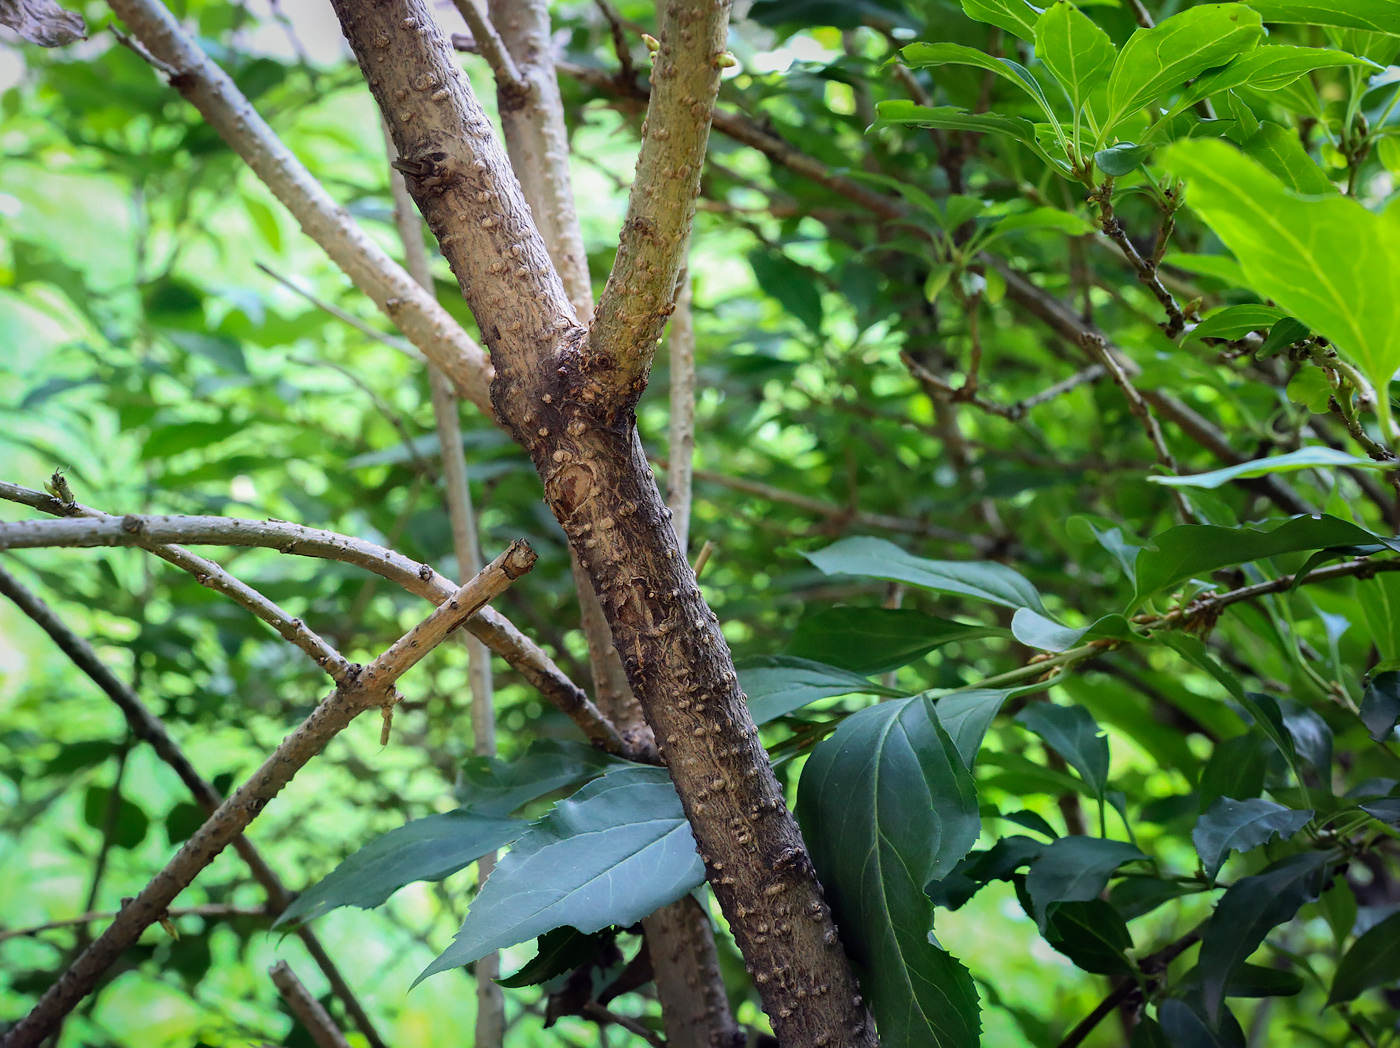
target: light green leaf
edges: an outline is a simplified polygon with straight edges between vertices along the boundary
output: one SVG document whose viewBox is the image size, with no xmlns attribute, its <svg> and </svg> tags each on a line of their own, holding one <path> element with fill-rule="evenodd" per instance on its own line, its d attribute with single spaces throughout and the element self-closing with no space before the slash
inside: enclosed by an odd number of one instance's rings
<svg viewBox="0 0 1400 1048">
<path fill-rule="evenodd" d="M 994 223 L 984 244 L 997 237 L 1016 231 L 1031 229 L 1052 229 L 1074 236 L 1092 233 L 1095 227 L 1084 217 L 1061 209 L 1041 206 L 1007 215 Z"/>
<path fill-rule="evenodd" d="M 1383 469 L 1394 468 L 1395 462 L 1379 462 L 1363 456 L 1357 456 L 1326 446 L 1312 446 L 1287 454 L 1241 463 L 1203 474 L 1180 476 L 1153 475 L 1146 478 L 1151 482 L 1177 487 L 1215 488 L 1232 480 L 1249 478 L 1310 468 L 1333 468 L 1342 467 Z"/>
<path fill-rule="evenodd" d="M 747 660 L 738 667 L 739 684 L 748 698 L 751 715 L 758 724 L 766 723 L 820 699 L 858 693 L 885 696 L 902 696 L 908 693 L 871 682 L 861 675 L 848 670 L 793 656 L 768 656 Z"/>
<path fill-rule="evenodd" d="M 1239 339 L 1250 333 L 1270 328 L 1286 314 L 1278 308 L 1259 304 L 1243 304 L 1218 310 L 1205 318 L 1188 333 L 1187 340 L 1193 339 L 1216 338 L 1234 340 Z"/>
<path fill-rule="evenodd" d="M 1108 84 L 1108 117 L 1104 124 L 1104 138 L 1125 117 L 1170 90 L 1177 88 L 1206 70 L 1221 65 L 1256 46 L 1264 35 L 1258 14 L 1240 3 L 1195 6 L 1165 20 L 1153 28 L 1136 30 L 1120 52 Z"/>
<path fill-rule="evenodd" d="M 1375 215 L 1353 200 L 1335 195 L 1319 198 L 1298 196 L 1255 161 L 1219 140 L 1194 140 L 1176 143 L 1160 158 L 1165 167 L 1188 182 L 1187 202 L 1238 257 L 1252 288 L 1321 334 L 1354 359 L 1377 387 L 1386 388 L 1400 364 L 1400 271 L 1400 211 Z"/>
<path fill-rule="evenodd" d="M 1077 111 L 1093 88 L 1111 70 L 1118 50 L 1102 29 L 1067 0 L 1056 0 L 1042 14 L 1035 24 L 1035 44 L 1036 54 L 1065 89 Z"/>
<path fill-rule="evenodd" d="M 1251 0 L 1250 6 L 1259 12 L 1265 22 L 1331 26 L 1366 30 L 1392 35 L 1400 35 L 1400 0 Z"/>
<path fill-rule="evenodd" d="M 1307 366 L 1301 368 L 1290 380 L 1286 388 L 1286 394 L 1290 400 L 1306 407 L 1311 413 L 1322 414 L 1328 411 L 1329 403 L 1335 392 L 1327 375 L 1320 367 Z"/>
<path fill-rule="evenodd" d="M 1247 86 L 1264 91 L 1276 90 L 1287 86 L 1303 75 L 1316 69 L 1375 64 L 1366 60 L 1339 50 L 1281 45 L 1261 45 L 1241 55 L 1224 67 L 1200 76 L 1172 108 L 1172 113 L 1181 112 L 1205 98 L 1242 86 Z"/>
<path fill-rule="evenodd" d="M 1357 600 L 1383 664 L 1400 658 L 1400 574 L 1384 573 L 1367 580 L 1358 582 L 1356 588 Z"/>
<path fill-rule="evenodd" d="M 972 19 L 996 26 L 1027 41 L 1034 41 L 1034 25 L 1041 10 L 1023 0 L 962 0 L 963 11 Z"/>
<path fill-rule="evenodd" d="M 1044 612 L 1039 594 L 1028 580 L 1009 567 L 993 562 L 935 561 L 915 556 L 886 540 L 869 537 L 855 537 L 842 540 L 826 548 L 804 555 L 825 574 L 850 574 L 901 582 L 927 589 L 966 596 L 1013 608 L 1027 607 Z"/>
<path fill-rule="evenodd" d="M 470 963 L 492 951 L 517 944 L 567 924 L 587 934 L 612 924 L 630 925 L 702 884 L 705 873 L 678 797 L 664 768 L 626 767 L 594 780 L 530 827 L 500 861 L 476 897 L 454 942 L 417 977 L 416 983 L 433 974 Z"/>
<path fill-rule="evenodd" d="M 923 887 L 947 874 L 975 843 L 980 826 L 974 780 L 953 742 L 922 697 L 872 706 L 843 721 L 832 736 L 816 745 L 801 775 L 796 809 L 800 824 L 847 950 L 860 969 L 862 985 L 885 1043 L 933 1048 L 973 1048 L 978 1042 L 978 998 L 969 973 L 954 958 L 930 943 L 934 907 Z"/>
<path fill-rule="evenodd" d="M 954 43 L 941 42 L 935 43 L 919 42 L 905 46 L 900 53 L 903 61 L 912 68 L 923 68 L 949 64 L 969 65 L 994 73 L 1025 90 L 1040 106 L 1048 118 L 1054 119 L 1048 101 L 1038 82 L 1025 67 L 1010 59 L 993 57 L 978 49 Z"/>
<path fill-rule="evenodd" d="M 1280 179 L 1284 185 L 1295 192 L 1306 195 L 1325 195 L 1338 192 L 1326 174 L 1304 150 L 1296 132 L 1272 122 L 1264 122 L 1257 131 L 1242 144 L 1243 151 Z"/>
</svg>

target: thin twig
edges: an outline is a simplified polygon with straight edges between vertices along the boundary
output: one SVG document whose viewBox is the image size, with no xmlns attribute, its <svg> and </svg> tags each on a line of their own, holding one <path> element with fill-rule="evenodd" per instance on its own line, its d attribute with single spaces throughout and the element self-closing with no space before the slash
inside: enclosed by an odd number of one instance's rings
<svg viewBox="0 0 1400 1048">
<path fill-rule="evenodd" d="M 106 970 L 169 906 L 176 896 L 250 823 L 297 773 L 361 712 L 393 702 L 395 681 L 444 637 L 533 566 L 535 556 L 525 543 L 518 541 L 417 626 L 364 669 L 324 699 L 312 713 L 220 807 L 134 899 L 127 902 L 107 929 L 79 956 L 41 998 L 32 1011 L 7 1033 L 5 1048 L 37 1048 L 81 999 L 91 992 Z"/>
<path fill-rule="evenodd" d="M 378 329 L 362 319 L 319 297 L 261 262 L 255 262 L 256 267 L 277 282 L 328 314 L 354 328 L 373 340 L 390 347 L 421 364 L 427 359 L 408 341 Z"/>
<path fill-rule="evenodd" d="M 278 962 L 269 969 L 271 979 L 294 1016 L 308 1032 L 318 1048 L 349 1048 L 348 1043 L 325 1009 L 309 992 L 284 959 Z"/>
<path fill-rule="evenodd" d="M 589 1000 L 584 1006 L 585 1012 L 601 1026 L 615 1024 L 640 1037 L 655 1048 L 665 1048 L 667 1043 L 663 1038 L 635 1019 L 612 1011 L 595 1000 Z"/>
<path fill-rule="evenodd" d="M 626 35 L 626 28 L 618 11 L 609 0 L 595 0 L 595 4 L 608 24 L 614 50 L 619 63 L 619 68 L 616 75 L 619 81 L 629 83 L 635 80 L 636 74 Z"/>
<path fill-rule="evenodd" d="M 1168 317 L 1163 329 L 1169 338 L 1174 338 L 1186 328 L 1187 320 L 1175 298 L 1160 280 L 1155 260 L 1144 259 L 1133 243 L 1115 212 L 1112 203 L 1113 178 L 1108 177 L 1089 198 L 1099 206 L 1100 224 L 1106 236 L 1118 247 L 1141 283 L 1149 289 L 1162 306 Z"/>
<path fill-rule="evenodd" d="M 495 77 L 498 90 L 524 94 L 526 88 L 519 71 L 494 26 L 473 0 L 454 0 L 454 5 L 462 16 L 471 32 L 475 51 L 485 59 Z"/>
<path fill-rule="evenodd" d="M 62 525 L 79 530 L 58 536 L 58 545 L 87 547 L 98 546 L 138 546 L 181 566 L 178 556 L 193 557 L 170 543 L 252 546 L 277 549 L 280 553 L 336 560 L 369 570 L 436 604 L 446 599 L 457 587 L 427 565 L 365 540 L 281 521 L 255 521 L 218 517 L 116 517 L 76 504 L 66 504 L 41 492 L 0 480 L 0 499 L 19 502 L 46 512 L 64 515 L 80 512 L 85 518 L 0 525 L 0 549 L 28 528 Z M 466 626 L 581 728 L 592 744 L 619 756 L 633 756 L 625 743 L 579 687 L 572 682 L 543 650 L 494 609 L 484 608 Z M 38 546 L 53 545 L 45 538 Z"/>
<path fill-rule="evenodd" d="M 116 677 L 87 642 L 68 627 L 51 608 L 0 566 L 0 592 L 14 603 L 52 638 L 58 648 L 112 700 L 122 713 L 133 736 L 148 743 L 157 756 L 172 769 L 207 815 L 212 815 L 225 799 L 198 771 L 169 734 L 163 722 L 149 710 L 132 689 Z M 303 925 L 295 931 L 372 1048 L 387 1048 L 364 1009 L 340 971 L 309 927 Z M 278 877 L 247 837 L 240 834 L 231 843 L 267 895 L 267 913 L 276 916 L 288 906 L 292 898 Z"/>
<path fill-rule="evenodd" d="M 1140 993 L 1144 988 L 1135 979 L 1125 978 L 1060 1042 L 1058 1048 L 1077 1048 L 1103 1019 L 1135 994 Z M 1159 977 L 1174 959 L 1198 941 L 1204 928 L 1202 924 L 1165 947 L 1140 962 L 1139 969 L 1148 978 L 1147 987 L 1155 987 Z"/>
</svg>

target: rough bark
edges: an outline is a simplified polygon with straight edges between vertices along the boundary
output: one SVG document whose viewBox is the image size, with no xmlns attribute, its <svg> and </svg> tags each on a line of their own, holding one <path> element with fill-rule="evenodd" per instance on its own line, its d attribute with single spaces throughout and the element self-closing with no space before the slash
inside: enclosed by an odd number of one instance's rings
<svg viewBox="0 0 1400 1048">
<path fill-rule="evenodd" d="M 546 0 L 492 0 L 491 20 L 501 31 L 511 69 L 499 60 L 492 63 L 508 156 L 552 261 L 580 320 L 587 323 L 593 312 L 592 289 L 569 169 L 569 144 L 550 41 L 550 17 Z M 708 915 L 689 897 L 645 917 L 642 925 L 650 953 L 667 961 L 655 967 L 654 978 L 668 1044 L 675 1048 L 729 1048 L 742 1040 L 720 977 L 713 932 Z M 594 587 L 573 549 L 570 556 L 593 680 L 595 701 L 629 746 L 639 752 L 655 754 L 656 742 L 632 691 Z M 459 6 L 475 0 L 458 0 Z"/>
<path fill-rule="evenodd" d="M 506 159 L 427 7 L 419 0 L 371 5 L 333 0 L 337 14 L 393 134 L 413 194 L 463 287 L 498 371 L 491 393 L 501 417 L 525 446 L 544 482 L 548 502 L 595 585 L 632 685 L 668 763 L 715 890 L 782 1044 L 873 1045 L 876 1037 L 800 837 L 747 710 L 717 618 L 707 607 L 682 553 L 636 433 L 631 409 L 642 386 L 675 286 L 698 184 L 700 159 L 665 161 L 673 145 L 681 157 L 703 150 L 715 94 L 692 86 L 697 80 L 716 85 L 725 10 L 719 3 L 670 3 L 662 13 L 655 94 L 629 218 L 627 257 L 598 311 L 608 338 L 589 338 L 564 290 Z M 686 217 L 678 239 L 655 210 L 663 206 Z"/>
</svg>

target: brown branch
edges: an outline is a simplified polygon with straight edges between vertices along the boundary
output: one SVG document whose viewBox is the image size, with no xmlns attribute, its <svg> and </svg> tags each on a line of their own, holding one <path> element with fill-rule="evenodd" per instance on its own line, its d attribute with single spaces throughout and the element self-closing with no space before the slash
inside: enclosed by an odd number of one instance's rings
<svg viewBox="0 0 1400 1048">
<path fill-rule="evenodd" d="M 1172 293 L 1165 286 L 1159 276 L 1156 259 L 1145 259 L 1136 248 L 1116 214 L 1111 199 L 1114 181 L 1110 176 L 1090 195 L 1090 200 L 1098 204 L 1102 231 L 1118 248 L 1141 284 L 1148 288 L 1164 309 L 1168 320 L 1162 329 L 1169 338 L 1176 338 L 1186 328 L 1187 319 Z M 1165 244 L 1165 235 L 1159 244 L 1159 251 Z"/>
<path fill-rule="evenodd" d="M 626 28 L 620 14 L 610 0 L 595 0 L 595 3 L 608 25 L 614 51 L 619 63 L 617 78 L 623 82 L 635 81 L 636 74 L 629 45 L 626 36 Z"/>
<path fill-rule="evenodd" d="M 658 339 L 673 307 L 678 277 L 684 265 L 721 73 L 727 56 L 725 49 L 729 0 L 663 4 L 658 13 L 659 49 L 653 53 L 652 84 L 636 172 L 617 256 L 600 300 L 590 337 L 595 347 L 606 347 L 616 372 L 607 383 L 629 410 L 644 389 Z"/>
<path fill-rule="evenodd" d="M 149 710 L 132 689 L 115 676 L 85 640 L 71 630 L 46 604 L 0 566 L 0 591 L 47 633 L 59 649 L 107 695 L 121 711 L 133 736 L 150 744 L 154 753 L 174 771 L 207 815 L 211 815 L 225 799 L 196 769 L 167 731 L 163 722 Z M 295 931 L 372 1048 L 386 1048 L 369 1017 L 334 962 L 309 927 L 301 926 Z M 231 843 L 267 895 L 267 912 L 274 916 L 281 913 L 291 901 L 290 893 L 251 842 L 240 833 Z"/>
<path fill-rule="evenodd" d="M 349 1048 L 347 1041 L 324 1008 L 309 992 L 285 961 L 279 961 L 269 969 L 270 977 L 289 1009 L 310 1035 L 317 1048 Z"/>
<path fill-rule="evenodd" d="M 429 566 L 364 540 L 281 521 L 252 521 L 218 517 L 117 517 L 76 504 L 66 505 L 46 494 L 0 480 L 0 497 L 55 514 L 83 513 L 85 518 L 0 525 L 0 534 L 19 535 L 11 530 L 62 525 L 69 529 L 57 537 L 60 545 L 100 546 L 139 546 L 181 567 L 181 556 L 201 560 L 171 543 L 253 546 L 276 549 L 280 552 L 339 561 L 369 570 L 438 605 L 457 588 Z M 496 610 L 486 607 L 467 623 L 467 629 L 500 656 L 579 727 L 592 744 L 612 753 L 632 757 L 622 739 L 577 685 L 568 679 L 548 655 Z M 30 532 L 30 542 L 38 538 L 38 532 Z M 54 544 L 42 538 L 36 545 Z M 9 539 L 0 538 L 1 549 Z"/>
<path fill-rule="evenodd" d="M 548 0 L 487 0 L 490 14 L 519 70 L 523 91 L 510 91 L 498 85 L 498 106 L 510 161 L 548 253 L 581 323 L 588 324 L 593 314 L 592 286 L 570 176 L 570 144 L 555 67 Z"/>
<path fill-rule="evenodd" d="M 396 323 L 412 343 L 448 374 L 461 394 L 490 414 L 489 388 L 491 369 L 483 351 L 429 293 L 418 286 L 324 189 L 286 147 L 229 78 L 182 29 L 159 0 L 112 0 L 111 7 L 139 42 L 166 68 L 177 70 L 170 82 L 197 108 L 217 133 L 241 156 L 296 219 L 305 233 L 319 244 L 354 284 Z"/>
<path fill-rule="evenodd" d="M 139 894 L 124 905 L 110 926 L 78 957 L 5 1038 L 5 1048 L 37 1048 L 81 999 L 93 990 L 102 975 L 216 856 L 233 841 L 297 773 L 361 712 L 393 703 L 395 681 L 452 630 L 533 566 L 535 556 L 526 544 L 518 540 L 405 636 L 321 702 L 305 721 L 282 742 L 264 764 L 211 815 Z M 76 523 L 69 520 L 40 523 Z"/>
<path fill-rule="evenodd" d="M 496 80 L 498 91 L 519 94 L 526 90 L 519 71 L 491 20 L 481 11 L 475 0 L 454 0 L 454 5 L 462 16 L 472 35 L 474 50 L 486 60 Z"/>
<path fill-rule="evenodd" d="M 414 196 L 458 278 L 497 366 L 492 400 L 531 456 L 549 503 L 599 595 L 632 688 L 661 747 L 714 888 L 782 1044 L 799 1046 L 824 1035 L 854 1048 L 874 1045 L 875 1033 L 817 884 L 799 834 L 746 707 L 722 632 L 680 550 L 628 409 L 642 383 L 652 347 L 608 342 L 580 326 L 504 155 L 423 0 L 370 5 L 332 0 L 341 24 L 391 129 Z M 665 36 L 671 13 L 706 24 L 713 22 L 713 2 L 678 0 L 662 19 Z M 683 239 L 654 254 L 669 270 L 662 294 L 671 295 Z M 715 56 L 715 44 L 696 37 L 693 47 L 707 63 Z M 693 171 L 672 171 L 694 193 L 699 163 Z M 712 102 L 696 97 L 698 123 L 705 123 Z M 635 390 L 617 377 L 640 364 Z"/>
<path fill-rule="evenodd" d="M 688 271 L 683 271 L 669 330 L 668 345 L 670 377 L 669 398 L 670 415 L 669 424 L 667 483 L 668 506 L 672 512 L 672 522 L 681 550 L 688 550 L 691 513 L 693 462 L 695 443 L 695 337 L 692 309 L 692 283 Z"/>
<path fill-rule="evenodd" d="M 1144 987 L 1134 979 L 1124 978 L 1103 999 L 1088 1016 L 1073 1028 L 1060 1043 L 1058 1048 L 1076 1048 L 1085 1040 L 1098 1024 L 1118 1007 L 1143 991 Z M 1147 978 L 1147 987 L 1149 991 L 1156 986 L 1161 975 L 1172 961 L 1199 940 L 1204 924 L 1193 930 L 1139 963 L 1139 969 Z"/>
</svg>

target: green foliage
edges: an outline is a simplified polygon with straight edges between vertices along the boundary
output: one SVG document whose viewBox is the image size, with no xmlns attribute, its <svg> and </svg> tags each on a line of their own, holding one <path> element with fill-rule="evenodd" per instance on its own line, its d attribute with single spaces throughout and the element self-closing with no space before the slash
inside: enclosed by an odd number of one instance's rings
<svg viewBox="0 0 1400 1048">
<path fill-rule="evenodd" d="M 1013 0 L 762 2 L 733 26 L 720 111 L 754 126 L 766 156 L 716 131 L 691 258 L 700 372 L 693 535 L 718 547 L 700 581 L 725 626 L 751 710 L 801 823 L 885 1044 L 1059 1045 L 1121 978 L 1142 992 L 1131 1037 L 1105 1021 L 1084 1044 L 1195 1045 L 1394 1043 L 1396 828 L 1400 823 L 1400 575 L 1396 562 L 1392 380 L 1399 363 L 1397 0 L 1146 4 L 1158 25 L 1143 29 L 1128 5 Z M 36 488 L 61 466 L 80 501 L 111 511 L 280 517 L 374 539 L 456 576 L 427 383 L 419 365 L 268 277 L 260 262 L 394 341 L 396 337 L 190 108 L 99 26 L 81 54 L 31 50 L 0 111 L 7 166 L 0 215 L 0 477 Z M 313 925 L 346 970 L 377 972 L 367 1003 L 400 1043 L 453 1043 L 474 1017 L 458 975 L 408 984 L 505 945 L 511 1048 L 596 1041 L 560 991 L 569 982 L 596 996 L 645 949 L 622 930 L 705 876 L 664 773 L 604 760 L 523 679 L 496 663 L 500 759 L 473 756 L 463 653 L 437 651 L 405 689 L 387 748 L 374 726 L 349 730 L 259 817 L 249 834 L 299 897 L 284 919 Z M 120 906 L 204 819 L 200 810 L 45 638 L 0 606 L 0 923 L 11 929 Z M 132 682 L 222 793 L 246 777 L 324 689 L 316 672 L 241 608 L 136 550 L 19 552 L 4 559 Z M 273 953 L 302 949 L 257 919 L 182 917 L 178 943 L 150 932 L 115 981 L 69 1020 L 63 1046 L 294 1043 L 262 972 Z M 330 46 L 305 58 L 283 45 L 280 26 L 220 0 L 191 0 L 180 13 L 340 202 L 391 245 L 384 149 L 357 70 Z M 529 461 L 491 421 L 465 411 L 463 443 L 487 552 L 525 535 L 542 559 L 498 605 L 581 685 L 590 683 L 566 548 Z M 205 551 L 362 662 L 422 615 L 426 605 L 350 567 L 259 551 Z M 561 75 L 592 273 L 600 286 L 617 243 L 641 117 L 566 73 Z M 0 1015 L 21 1014 L 58 975 L 79 938 L 63 928 L 0 940 Z M 609 28 L 589 5 L 554 5 L 564 66 L 618 68 Z M 230 855 L 195 881 L 181 905 L 256 904 L 258 890 Z M 636 412 L 644 446 L 668 457 L 665 350 Z M 720 961 L 741 1022 L 763 1032 L 754 986 L 719 921 Z M 654 995 L 628 988 L 606 1006 L 657 1025 Z M 440 301 L 475 333 L 444 263 L 433 256 Z M 515 841 L 483 887 L 466 865 Z M 655 32 L 653 5 L 624 3 L 625 26 L 638 25 Z M 477 94 L 495 99 L 484 63 L 465 57 Z M 1097 334 L 1122 372 L 1105 374 Z M 644 1043 L 615 1025 L 610 1044 Z"/>
</svg>

